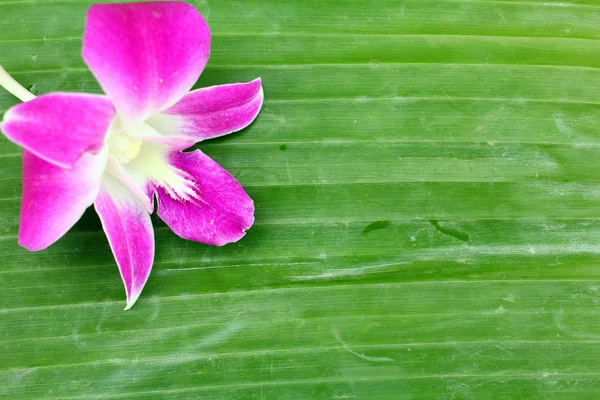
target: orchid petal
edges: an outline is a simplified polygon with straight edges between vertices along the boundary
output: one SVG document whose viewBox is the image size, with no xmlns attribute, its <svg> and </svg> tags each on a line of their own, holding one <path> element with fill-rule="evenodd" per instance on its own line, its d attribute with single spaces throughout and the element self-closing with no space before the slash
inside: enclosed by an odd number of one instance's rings
<svg viewBox="0 0 600 400">
<path fill-rule="evenodd" d="M 123 173 L 127 176 L 126 180 L 120 179 L 133 191 L 137 193 L 141 192 L 146 194 L 146 196 L 152 199 L 157 187 L 163 187 L 173 198 L 190 200 L 196 196 L 194 183 L 185 171 L 179 169 L 169 163 L 169 154 L 173 152 L 171 148 L 164 143 L 159 143 L 147 141 L 143 143 L 137 156 L 130 162 L 121 166 Z"/>
<path fill-rule="evenodd" d="M 252 200 L 232 175 L 199 150 L 187 153 L 174 152 L 169 155 L 169 163 L 176 169 L 185 173 L 194 183 L 197 197 L 187 200 L 175 199 L 168 191 L 161 187 L 157 187 L 158 209 L 158 215 L 176 234 L 185 239 L 220 246 L 240 240 L 254 222 L 254 205 Z"/>
<path fill-rule="evenodd" d="M 151 142 L 162 143 L 170 147 L 175 150 L 183 150 L 192 146 L 198 141 L 195 138 L 181 134 L 178 134 L 177 129 L 167 129 L 168 134 L 163 134 L 150 124 L 150 121 L 161 121 L 160 114 L 156 114 L 155 116 L 151 117 L 144 123 L 139 124 L 134 128 L 129 130 L 128 134 L 136 138 Z M 170 134 L 172 132 L 175 134 Z"/>
<path fill-rule="evenodd" d="M 125 310 L 130 309 L 137 300 L 150 274 L 154 257 L 154 234 L 150 217 L 143 204 L 127 187 L 110 175 L 106 175 L 102 181 L 102 187 L 94 205 L 100 218 L 114 256 L 118 265 L 122 280 L 124 284 L 127 298 Z"/>
<path fill-rule="evenodd" d="M 52 165 L 24 149 L 23 154 L 23 191 L 20 221 L 19 244 L 29 250 L 34 251 L 44 249 L 62 237 L 79 219 L 87 208 L 92 204 L 98 193 L 102 176 L 107 160 L 108 153 L 106 149 L 97 155 L 86 153 L 69 169 L 65 169 Z"/>
<path fill-rule="evenodd" d="M 257 117 L 263 102 L 263 92 L 260 78 L 247 83 L 239 83 L 208 87 L 192 91 L 185 96 L 173 106 L 162 113 L 152 116 L 147 122 L 163 135 L 167 137 L 182 137 L 193 138 L 194 142 L 221 136 L 241 130 L 250 124 Z M 179 145 L 178 150 L 185 148 Z"/>
<path fill-rule="evenodd" d="M 102 148 L 107 131 L 114 116 L 114 110 L 109 100 L 103 96 L 86 94 L 64 93 L 54 93 L 40 96 L 24 103 L 18 104 L 6 112 L 1 128 L 4 133 L 9 139 L 40 158 L 59 167 L 70 168 L 86 152 L 99 152 Z"/>
<path fill-rule="evenodd" d="M 152 185 L 148 184 L 144 185 L 140 184 L 140 181 L 146 182 L 147 180 L 143 177 L 139 178 L 135 180 L 134 176 L 139 176 L 139 173 L 131 177 L 131 172 L 126 170 L 123 165 L 118 162 L 113 155 L 109 155 L 106 171 L 122 182 L 131 192 L 134 195 L 141 201 L 144 207 L 151 214 L 154 209 L 153 197 L 154 199 L 154 189 Z"/>
<path fill-rule="evenodd" d="M 91 6 L 88 11 L 83 43 L 83 58 L 107 95 L 112 100 L 126 127 L 131 128 L 157 112 L 164 110 L 176 103 L 194 84 L 207 63 L 210 49 L 210 32 L 205 20 L 193 6 L 182 2 L 149 2 L 125 4 L 99 4 Z"/>
</svg>

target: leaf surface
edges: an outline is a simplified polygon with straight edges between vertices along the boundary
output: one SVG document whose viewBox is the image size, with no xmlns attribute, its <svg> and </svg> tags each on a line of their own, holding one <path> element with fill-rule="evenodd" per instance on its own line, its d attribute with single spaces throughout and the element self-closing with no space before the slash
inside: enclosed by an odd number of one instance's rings
<svg viewBox="0 0 600 400">
<path fill-rule="evenodd" d="M 16 245 L 21 188 L 20 149 L 0 138 L 0 395 L 13 399 L 307 399 L 362 398 L 366 399 L 597 398 L 600 394 L 600 177 L 600 6 L 593 0 L 508 1 L 454 0 L 384 1 L 251 0 L 193 2 L 206 17 L 213 34 L 211 59 L 196 87 L 263 79 L 265 105 L 255 124 L 241 132 L 199 145 L 242 183 L 256 203 L 256 224 L 242 241 L 219 249 L 181 240 L 156 218 L 156 265 L 141 298 L 131 311 L 123 312 L 124 294 L 120 278 L 96 214 L 92 210 L 62 239 L 44 252 L 30 253 Z M 81 60 L 81 37 L 88 1 L 1 0 L 0 56 L 7 71 L 35 93 L 101 90 Z M 15 98 L 0 90 L 0 112 L 17 103 Z"/>
</svg>

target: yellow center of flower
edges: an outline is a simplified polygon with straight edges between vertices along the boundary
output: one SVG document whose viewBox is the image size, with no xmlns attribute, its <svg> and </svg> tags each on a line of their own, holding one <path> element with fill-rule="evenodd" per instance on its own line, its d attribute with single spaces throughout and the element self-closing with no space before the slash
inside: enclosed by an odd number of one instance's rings
<svg viewBox="0 0 600 400">
<path fill-rule="evenodd" d="M 119 116 L 117 115 L 113 120 L 109 128 L 107 135 L 107 143 L 111 155 L 121 164 L 127 164 L 133 160 L 140 152 L 142 146 L 143 140 L 130 133 L 126 132 L 121 123 Z"/>
<path fill-rule="evenodd" d="M 142 139 L 133 137 L 125 132 L 112 132 L 108 140 L 108 144 L 110 149 L 110 153 L 122 164 L 127 164 L 137 156 L 141 149 Z"/>
</svg>

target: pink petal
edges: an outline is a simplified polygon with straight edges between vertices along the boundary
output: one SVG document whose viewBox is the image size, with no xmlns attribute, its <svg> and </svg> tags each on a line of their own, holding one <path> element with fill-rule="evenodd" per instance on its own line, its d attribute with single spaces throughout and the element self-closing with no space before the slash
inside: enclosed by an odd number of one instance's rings
<svg viewBox="0 0 600 400">
<path fill-rule="evenodd" d="M 145 209 L 143 203 L 121 183 L 108 175 L 103 178 L 102 188 L 94 204 L 109 242 L 112 251 L 118 265 L 125 288 L 127 299 L 126 310 L 130 309 L 138 298 L 150 274 L 154 257 L 154 234 L 149 214 Z"/>
<path fill-rule="evenodd" d="M 171 153 L 169 160 L 171 165 L 187 174 L 196 183 L 196 190 L 199 200 L 183 201 L 174 200 L 165 189 L 157 187 L 158 202 L 158 215 L 176 234 L 185 239 L 220 246 L 237 241 L 244 236 L 246 230 L 250 228 L 254 221 L 254 206 L 252 200 L 233 176 L 201 151 L 197 150 L 189 153 Z"/>
<path fill-rule="evenodd" d="M 146 177 L 141 176 L 136 180 L 131 175 L 124 165 L 119 163 L 113 155 L 109 155 L 107 166 L 107 171 L 114 177 L 121 181 L 142 203 L 145 209 L 150 213 L 152 213 L 154 209 L 154 187 L 147 181 Z M 136 172 L 135 170 L 130 172 Z"/>
<path fill-rule="evenodd" d="M 148 121 L 158 132 L 167 137 L 176 136 L 193 138 L 195 142 L 224 135 L 241 130 L 250 124 L 257 117 L 263 102 L 263 93 L 260 77 L 250 82 L 215 86 L 194 90 L 186 95 L 172 107 L 162 113 L 151 117 Z"/>
<path fill-rule="evenodd" d="M 91 205 L 96 197 L 99 190 L 101 179 L 106 163 L 108 152 L 104 151 L 97 155 L 86 153 L 69 169 L 63 169 L 47 162 L 25 150 L 23 150 L 23 191 L 20 221 L 19 244 L 32 251 L 44 249 L 62 237 L 79 219 L 87 207 Z"/>
<path fill-rule="evenodd" d="M 97 152 L 101 150 L 109 126 L 114 116 L 114 110 L 109 100 L 103 96 L 85 94 L 63 93 L 54 93 L 40 96 L 24 103 L 18 104 L 6 112 L 1 128 L 5 135 L 12 141 L 23 147 L 40 158 L 48 162 L 64 168 L 69 168 L 86 152 Z"/>
<path fill-rule="evenodd" d="M 126 126 L 130 127 L 154 114 L 167 108 L 176 103 L 195 83 L 207 62 L 210 48 L 210 34 L 208 26 L 198 11 L 191 5 L 181 2 L 148 2 L 125 4 L 100 4 L 91 6 L 88 11 L 83 43 L 83 58 L 106 93 L 114 103 Z"/>
</svg>

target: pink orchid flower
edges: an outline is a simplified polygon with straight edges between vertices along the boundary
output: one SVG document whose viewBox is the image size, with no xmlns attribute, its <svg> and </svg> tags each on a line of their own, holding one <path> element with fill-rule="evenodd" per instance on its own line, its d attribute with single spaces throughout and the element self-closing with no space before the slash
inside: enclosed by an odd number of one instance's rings
<svg viewBox="0 0 600 400">
<path fill-rule="evenodd" d="M 263 94 L 260 78 L 250 82 L 209 87 L 189 92 L 209 59 L 210 33 L 205 20 L 195 8 L 184 2 L 148 2 L 150 3 L 93 5 L 88 11 L 83 41 L 83 58 L 107 95 L 51 93 L 36 98 L 6 75 L 0 81 L 4 87 L 25 101 L 7 111 L 0 128 L 11 141 L 23 147 L 23 192 L 20 219 L 19 244 L 32 251 L 44 249 L 62 237 L 79 219 L 92 203 L 99 215 L 121 275 L 127 296 L 126 311 L 136 302 L 150 274 L 154 257 L 154 236 L 150 215 L 154 208 L 154 195 L 158 203 L 157 214 L 176 234 L 185 239 L 218 246 L 239 240 L 254 221 L 254 203 L 233 176 L 200 151 L 181 152 L 196 142 L 228 134 L 244 128 L 254 120 L 262 106 Z"/>
</svg>

